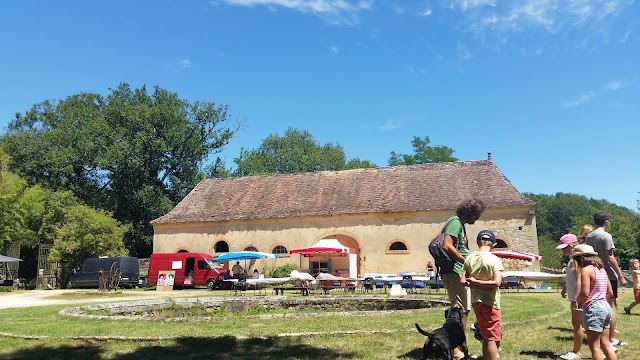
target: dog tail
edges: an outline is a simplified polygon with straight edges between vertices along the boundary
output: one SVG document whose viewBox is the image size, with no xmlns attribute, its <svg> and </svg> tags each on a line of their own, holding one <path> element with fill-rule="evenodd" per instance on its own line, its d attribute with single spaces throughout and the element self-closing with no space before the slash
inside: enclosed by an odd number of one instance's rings
<svg viewBox="0 0 640 360">
<path fill-rule="evenodd" d="M 428 337 L 430 337 L 432 334 L 424 330 L 416 323 L 415 322 L 416 329 L 422 334 Z"/>
</svg>

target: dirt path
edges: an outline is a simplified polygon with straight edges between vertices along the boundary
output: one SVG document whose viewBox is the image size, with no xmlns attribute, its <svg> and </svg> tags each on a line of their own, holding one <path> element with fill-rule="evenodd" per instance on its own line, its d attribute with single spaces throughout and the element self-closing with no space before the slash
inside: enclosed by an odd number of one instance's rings
<svg viewBox="0 0 640 360">
<path fill-rule="evenodd" d="M 201 296 L 205 297 L 212 296 L 210 290 L 202 289 L 171 291 L 155 292 L 157 291 L 123 290 L 119 290 L 119 294 L 82 296 L 76 299 L 82 293 L 97 293 L 97 290 L 83 289 L 65 289 L 63 290 L 20 290 L 4 293 L 0 293 L 0 309 L 28 307 L 52 305 L 67 304 L 96 303 L 125 301 L 177 297 L 182 297 Z M 70 297 L 65 300 L 65 296 Z M 77 296 L 72 293 L 78 293 Z"/>
</svg>

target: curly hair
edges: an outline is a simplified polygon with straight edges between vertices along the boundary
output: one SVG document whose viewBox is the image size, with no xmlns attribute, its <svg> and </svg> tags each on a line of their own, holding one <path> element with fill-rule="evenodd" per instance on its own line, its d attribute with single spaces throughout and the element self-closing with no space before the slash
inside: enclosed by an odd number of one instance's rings
<svg viewBox="0 0 640 360">
<path fill-rule="evenodd" d="M 456 214 L 460 217 L 464 215 L 480 215 L 486 208 L 486 207 L 482 200 L 477 199 L 468 199 L 461 202 L 456 209 Z"/>
</svg>

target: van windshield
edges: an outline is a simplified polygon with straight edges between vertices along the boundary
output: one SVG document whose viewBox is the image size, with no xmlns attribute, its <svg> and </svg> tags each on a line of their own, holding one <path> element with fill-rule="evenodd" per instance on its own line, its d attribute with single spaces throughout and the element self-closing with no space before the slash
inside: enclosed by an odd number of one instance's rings
<svg viewBox="0 0 640 360">
<path fill-rule="evenodd" d="M 207 262 L 211 269 L 219 269 L 224 267 L 223 265 L 218 262 L 215 262 L 211 260 L 207 260 Z"/>
</svg>

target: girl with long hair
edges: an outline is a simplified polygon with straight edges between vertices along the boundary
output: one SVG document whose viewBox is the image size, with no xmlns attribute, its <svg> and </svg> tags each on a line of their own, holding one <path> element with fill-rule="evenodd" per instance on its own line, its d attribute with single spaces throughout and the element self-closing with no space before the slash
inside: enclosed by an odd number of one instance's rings
<svg viewBox="0 0 640 360">
<path fill-rule="evenodd" d="M 604 360 L 603 354 L 609 360 L 617 360 L 617 356 L 609 340 L 609 335 L 612 310 L 606 299 L 613 295 L 612 287 L 602 262 L 592 247 L 584 244 L 573 247 L 573 257 L 580 269 L 577 286 L 577 299 L 578 303 L 582 303 L 583 311 L 583 325 L 586 331 L 588 344 L 592 355 L 592 360 Z"/>
</svg>

